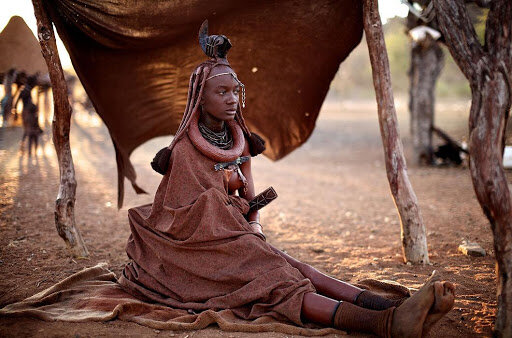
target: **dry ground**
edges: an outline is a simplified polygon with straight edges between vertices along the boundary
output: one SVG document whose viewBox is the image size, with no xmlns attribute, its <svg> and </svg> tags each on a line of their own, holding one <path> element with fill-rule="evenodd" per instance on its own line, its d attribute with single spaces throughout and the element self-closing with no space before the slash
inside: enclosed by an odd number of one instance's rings
<svg viewBox="0 0 512 338">
<path fill-rule="evenodd" d="M 326 103 L 315 130 L 308 143 L 284 159 L 274 163 L 263 157 L 255 158 L 253 164 L 257 191 L 273 185 L 281 197 L 262 211 L 262 222 L 269 241 L 290 254 L 340 279 L 354 282 L 366 278 L 394 280 L 411 287 L 419 287 L 434 268 L 457 285 L 457 299 L 454 310 L 445 317 L 433 332 L 432 336 L 455 337 L 490 336 L 496 309 L 494 263 L 491 231 L 476 200 L 467 168 L 419 168 L 409 163 L 409 174 L 418 198 L 427 229 L 431 266 L 414 266 L 403 264 L 400 252 L 400 226 L 387 183 L 374 102 L 364 103 Z M 126 261 L 124 246 L 129 234 L 127 208 L 152 201 L 152 195 L 135 196 L 128 184 L 124 209 L 116 210 L 116 175 L 114 151 L 105 127 L 94 117 L 82 112 L 76 116 L 72 129 L 72 144 L 78 182 L 76 218 L 91 254 L 88 260 L 74 260 L 69 257 L 63 242 L 57 235 L 54 224 L 53 207 L 58 187 L 58 171 L 55 153 L 46 133 L 46 141 L 35 159 L 28 160 L 26 155 L 19 152 L 20 129 L 13 127 L 0 132 L 0 306 L 23 299 L 88 266 L 104 261 L 118 274 Z M 260 335 L 223 332 L 215 328 L 191 332 L 159 331 L 117 320 L 105 323 L 50 323 L 32 319 L 10 319 L 0 318 L 0 336 L 153 336 L 202 337 L 206 336 L 243 337 Z M 149 163 L 156 151 L 169 143 L 170 138 L 158 138 L 141 146 L 132 156 L 139 178 L 139 184 L 153 193 L 161 176 L 151 170 Z M 460 140 L 467 132 L 467 103 L 446 103 L 438 106 L 438 125 Z M 479 242 L 489 254 L 485 257 L 474 258 L 461 255 L 456 248 L 465 239 Z M 404 107 L 400 107 L 400 123 L 404 142 L 409 153 L 408 122 Z M 268 333 L 266 337 L 285 337 L 281 334 Z"/>
</svg>

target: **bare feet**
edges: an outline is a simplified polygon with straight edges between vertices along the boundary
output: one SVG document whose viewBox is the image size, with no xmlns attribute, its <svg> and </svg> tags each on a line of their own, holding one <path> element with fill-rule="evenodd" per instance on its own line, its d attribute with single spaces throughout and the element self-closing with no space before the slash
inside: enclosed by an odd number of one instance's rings
<svg viewBox="0 0 512 338">
<path fill-rule="evenodd" d="M 421 337 L 422 335 L 424 323 L 430 309 L 433 307 L 435 299 L 435 288 L 439 288 L 443 284 L 437 280 L 439 280 L 438 274 L 434 271 L 433 273 L 422 287 L 394 311 L 391 332 L 391 337 Z"/>
<path fill-rule="evenodd" d="M 453 308 L 455 296 L 455 287 L 452 283 L 448 282 L 443 282 L 441 283 L 437 283 L 434 285 L 435 299 L 434 303 L 427 316 L 424 323 L 423 330 L 423 336 L 425 336 L 430 330 L 434 324 L 438 321 L 447 313 Z"/>
</svg>

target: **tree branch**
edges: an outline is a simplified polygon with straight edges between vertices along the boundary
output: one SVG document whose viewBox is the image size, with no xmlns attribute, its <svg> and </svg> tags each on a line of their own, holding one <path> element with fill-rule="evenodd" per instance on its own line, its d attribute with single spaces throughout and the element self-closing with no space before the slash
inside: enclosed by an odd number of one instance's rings
<svg viewBox="0 0 512 338">
<path fill-rule="evenodd" d="M 442 0 L 431 0 L 433 1 L 439 26 L 447 45 L 451 45 L 450 52 L 467 79 L 474 83 L 476 81 L 479 72 L 475 70 L 475 64 L 479 64 L 480 67 L 485 67 L 484 56 L 484 52 L 482 47 L 479 42 L 475 31 L 468 14 L 464 0 L 454 0 L 450 1 Z"/>
<path fill-rule="evenodd" d="M 485 35 L 485 46 L 489 54 L 494 56 L 498 60 L 502 60 L 507 65 L 512 64 L 512 1 L 493 1 L 487 17 Z M 508 69 L 507 71 L 509 79 L 510 78 L 512 70 Z"/>
</svg>

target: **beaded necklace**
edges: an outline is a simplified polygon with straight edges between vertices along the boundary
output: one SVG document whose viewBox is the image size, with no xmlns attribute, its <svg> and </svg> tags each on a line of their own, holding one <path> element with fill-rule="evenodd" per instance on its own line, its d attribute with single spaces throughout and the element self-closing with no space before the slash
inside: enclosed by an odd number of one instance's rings
<svg viewBox="0 0 512 338">
<path fill-rule="evenodd" d="M 211 144 L 219 148 L 224 150 L 231 149 L 233 145 L 233 139 L 230 132 L 229 133 L 228 129 L 225 123 L 223 129 L 223 130 L 219 132 L 215 132 L 206 127 L 203 123 L 199 122 L 198 126 L 202 136 Z"/>
</svg>

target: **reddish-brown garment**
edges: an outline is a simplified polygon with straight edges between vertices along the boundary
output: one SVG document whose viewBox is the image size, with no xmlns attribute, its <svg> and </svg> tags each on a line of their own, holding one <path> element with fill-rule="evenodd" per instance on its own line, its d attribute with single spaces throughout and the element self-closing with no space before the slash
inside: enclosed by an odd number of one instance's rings
<svg viewBox="0 0 512 338">
<path fill-rule="evenodd" d="M 178 308 L 196 311 L 230 309 L 238 316 L 244 319 L 254 319 L 267 315 L 280 320 L 288 320 L 300 325 L 303 294 L 315 291 L 313 285 L 296 269 L 287 263 L 264 239 L 262 235 L 253 231 L 242 214 L 248 210 L 248 202 L 242 198 L 227 193 L 227 183 L 223 172 L 213 170 L 215 162 L 198 151 L 186 135 L 177 143 L 172 152 L 169 168 L 157 190 L 153 204 L 129 209 L 129 219 L 132 232 L 127 247 L 127 253 L 132 260 L 125 268 L 120 284 L 132 293 L 140 297 Z"/>
</svg>

